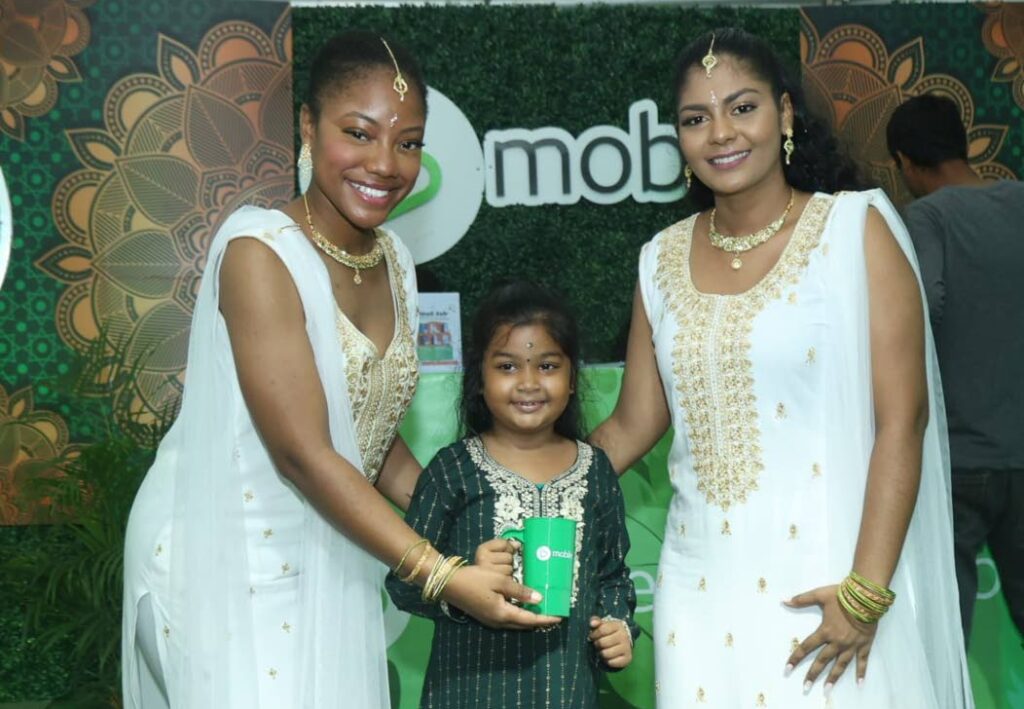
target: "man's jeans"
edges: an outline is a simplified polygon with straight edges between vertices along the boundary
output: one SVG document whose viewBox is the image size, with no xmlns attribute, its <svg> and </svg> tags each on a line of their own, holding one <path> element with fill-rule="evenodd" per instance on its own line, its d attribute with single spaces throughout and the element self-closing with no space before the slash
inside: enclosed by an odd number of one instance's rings
<svg viewBox="0 0 1024 709">
<path fill-rule="evenodd" d="M 961 616 L 965 642 L 969 642 L 973 610 L 977 592 L 978 578 L 976 556 L 987 542 L 1001 580 L 1002 590 L 1014 622 L 1020 633 L 1024 636 L 1024 470 L 953 469 L 952 488 L 956 571 L 959 588 Z"/>
</svg>

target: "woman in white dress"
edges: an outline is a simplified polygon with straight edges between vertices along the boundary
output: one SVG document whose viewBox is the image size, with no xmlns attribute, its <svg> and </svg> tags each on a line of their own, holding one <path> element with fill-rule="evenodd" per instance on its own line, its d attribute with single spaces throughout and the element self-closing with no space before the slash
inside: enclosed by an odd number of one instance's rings
<svg viewBox="0 0 1024 709">
<path fill-rule="evenodd" d="M 660 707 L 796 707 L 950 709 L 973 706 L 957 613 L 944 415 L 932 343 L 907 232 L 881 192 L 832 193 L 855 185 L 855 172 L 838 156 L 831 138 L 807 115 L 800 94 L 766 43 L 742 31 L 727 28 L 694 41 L 680 56 L 675 89 L 679 143 L 698 213 L 658 233 L 642 250 L 622 393 L 613 415 L 592 436 L 622 472 L 673 427 L 669 474 L 673 489 L 657 579 L 654 631 L 657 700 Z"/>
<path fill-rule="evenodd" d="M 398 237 L 379 228 L 391 210 L 410 192 L 418 175 L 426 114 L 426 87 L 414 60 L 400 47 L 368 32 L 350 32 L 329 41 L 311 66 L 308 103 L 302 107 L 300 170 L 313 168 L 309 191 L 280 210 L 243 206 L 229 216 L 214 237 L 194 313 L 182 410 L 163 442 L 135 501 L 126 536 L 123 684 L 125 707 L 201 709 L 384 707 L 389 705 L 381 590 L 387 563 L 416 585 L 436 580 L 431 593 L 493 626 L 529 629 L 549 622 L 509 603 L 506 598 L 527 600 L 533 593 L 496 572 L 439 563 L 437 552 L 420 542 L 387 502 L 406 507 L 420 467 L 396 432 L 416 388 L 417 297 L 413 259 Z"/>
</svg>

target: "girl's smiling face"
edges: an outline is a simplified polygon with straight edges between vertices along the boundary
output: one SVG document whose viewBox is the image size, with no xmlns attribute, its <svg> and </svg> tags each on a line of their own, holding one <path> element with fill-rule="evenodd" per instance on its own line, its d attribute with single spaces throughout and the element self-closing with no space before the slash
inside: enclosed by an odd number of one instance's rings
<svg viewBox="0 0 1024 709">
<path fill-rule="evenodd" d="M 483 394 L 486 405 L 493 417 L 493 432 L 498 435 L 505 433 L 517 435 L 550 433 L 569 402 L 572 392 L 572 363 L 541 322 L 516 326 L 502 325 L 496 330 L 483 357 Z"/>
<path fill-rule="evenodd" d="M 729 195 L 740 193 L 776 175 L 782 176 L 781 148 L 785 130 L 794 123 L 789 95 L 783 94 L 780 107 L 775 101 L 769 84 L 746 69 L 743 63 L 723 54 L 708 78 L 704 67 L 697 66 L 690 69 L 678 96 L 677 107 L 677 124 L 679 144 L 685 161 L 701 181 L 717 194 Z"/>
</svg>

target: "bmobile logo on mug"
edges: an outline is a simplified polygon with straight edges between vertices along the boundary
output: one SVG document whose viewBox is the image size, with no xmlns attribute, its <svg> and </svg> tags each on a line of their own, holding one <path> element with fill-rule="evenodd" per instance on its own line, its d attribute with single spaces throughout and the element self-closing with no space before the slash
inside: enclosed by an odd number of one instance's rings
<svg viewBox="0 0 1024 709">
<path fill-rule="evenodd" d="M 552 551 L 549 546 L 543 545 L 537 548 L 536 552 L 536 556 L 538 560 L 547 562 L 552 556 Z"/>
</svg>

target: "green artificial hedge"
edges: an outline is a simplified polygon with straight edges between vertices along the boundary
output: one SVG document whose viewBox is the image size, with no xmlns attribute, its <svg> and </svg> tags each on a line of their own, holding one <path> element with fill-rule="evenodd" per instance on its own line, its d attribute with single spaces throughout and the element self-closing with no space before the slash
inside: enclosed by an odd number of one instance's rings
<svg viewBox="0 0 1024 709">
<path fill-rule="evenodd" d="M 343 30 L 361 28 L 387 33 L 406 44 L 420 60 L 429 83 L 452 99 L 472 122 L 482 143 L 487 129 L 561 127 L 575 135 L 599 123 L 627 128 L 629 104 L 647 97 L 658 102 L 660 122 L 667 122 L 675 55 L 692 37 L 719 26 L 740 26 L 769 39 L 797 73 L 799 69 L 799 13 L 790 9 L 592 6 L 559 8 L 553 6 L 499 7 L 336 8 L 295 8 L 293 12 L 296 109 L 304 96 L 309 63 L 326 37 Z M 485 202 L 468 234 L 452 250 L 420 268 L 420 279 L 434 290 L 461 292 L 464 321 L 496 278 L 524 277 L 546 282 L 566 294 L 581 322 L 583 359 L 589 362 L 615 361 L 623 358 L 639 248 L 658 231 L 690 213 L 685 204 L 640 204 L 629 199 L 607 207 L 583 201 L 571 206 L 493 208 Z"/>
</svg>

